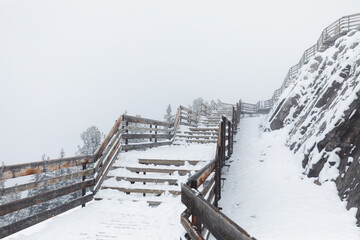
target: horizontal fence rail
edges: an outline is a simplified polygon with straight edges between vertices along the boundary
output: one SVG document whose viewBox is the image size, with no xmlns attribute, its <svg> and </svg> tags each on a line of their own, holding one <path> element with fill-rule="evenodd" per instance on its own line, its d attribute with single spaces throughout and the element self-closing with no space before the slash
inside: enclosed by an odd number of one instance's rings
<svg viewBox="0 0 360 240">
<path fill-rule="evenodd" d="M 240 117 L 241 101 L 235 104 L 218 103 L 207 106 L 202 104 L 196 112 L 183 106 L 179 107 L 172 122 L 164 122 L 135 116 L 121 115 L 115 122 L 113 126 L 93 155 L 72 157 L 68 158 L 49 160 L 0 167 L 0 183 L 4 183 L 0 189 L 0 216 L 4 221 L 0 222 L 0 239 L 76 207 L 83 206 L 94 198 L 119 154 L 123 151 L 144 149 L 172 144 L 180 125 L 193 127 L 197 127 L 201 116 L 206 116 L 214 111 L 225 112 L 230 116 L 222 116 L 219 122 L 216 158 L 195 174 L 188 179 L 187 186 L 199 191 L 206 203 L 216 207 L 221 196 L 221 170 L 227 160 L 233 152 L 234 135 L 237 131 L 237 127 Z M 200 236 L 210 232 L 216 234 L 212 228 L 192 206 L 186 210 L 182 217 L 184 227 L 191 217 L 191 225 L 200 227 L 195 232 Z M 236 229 L 240 229 L 220 213 L 222 221 L 234 225 Z M 232 113 L 228 114 L 230 108 Z M 218 210 L 214 211 L 219 214 Z"/>
<path fill-rule="evenodd" d="M 216 148 L 216 156 L 214 160 L 210 162 L 195 174 L 188 179 L 187 183 L 182 185 L 181 192 L 181 200 L 187 208 L 181 215 L 181 222 L 186 232 L 185 238 L 188 239 L 200 240 L 205 239 L 211 234 L 217 239 L 241 239 L 248 240 L 252 239 L 249 234 L 230 219 L 218 210 L 218 203 L 221 198 L 221 181 L 224 180 L 221 176 L 221 170 L 226 164 L 226 160 L 229 159 L 233 152 L 233 137 L 237 130 L 237 125 L 240 119 L 241 105 L 241 101 L 237 104 L 230 106 L 233 110 L 230 121 L 227 117 L 222 116 L 219 123 L 218 138 Z"/>
<path fill-rule="evenodd" d="M 328 47 L 332 46 L 337 39 L 342 36 L 346 35 L 349 31 L 354 30 L 360 30 L 360 13 L 356 13 L 358 14 L 348 15 L 338 19 L 323 30 L 320 36 L 315 44 L 307 49 L 306 49 L 298 63 L 290 68 L 280 88 L 276 89 L 272 97 L 268 100 L 264 101 L 259 101 L 256 105 L 255 103 L 257 109 L 263 112 L 269 111 L 277 101 L 280 96 L 289 85 L 293 82 L 297 75 L 301 67 L 308 62 L 311 57 L 315 56 L 316 53 L 325 51 Z M 247 113 L 245 109 L 244 113 Z"/>
</svg>

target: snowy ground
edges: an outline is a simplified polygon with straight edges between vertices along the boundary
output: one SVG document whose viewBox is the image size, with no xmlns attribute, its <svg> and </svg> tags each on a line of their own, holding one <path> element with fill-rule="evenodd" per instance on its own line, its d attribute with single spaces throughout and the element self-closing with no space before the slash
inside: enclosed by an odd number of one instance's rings
<svg viewBox="0 0 360 240">
<path fill-rule="evenodd" d="M 285 239 L 298 240 L 353 240 L 360 239 L 360 230 L 356 227 L 355 210 L 346 211 L 346 204 L 339 200 L 334 182 L 327 182 L 320 186 L 313 183 L 315 179 L 310 179 L 302 174 L 301 162 L 283 144 L 287 136 L 286 129 L 269 133 L 264 133 L 260 131 L 261 118 L 246 118 L 241 120 L 240 129 L 237 135 L 230 168 L 224 168 L 224 175 L 227 179 L 224 186 L 220 203 L 224 213 L 236 222 L 258 240 L 280 240 Z M 180 214 L 186 208 L 180 203 L 180 198 L 167 194 L 161 197 L 162 204 L 157 207 L 149 207 L 145 201 L 134 202 L 130 195 L 118 193 L 111 200 L 93 201 L 84 208 L 78 208 L 6 238 L 14 240 L 24 239 L 31 240 L 57 240 L 70 239 L 79 240 L 92 239 L 97 240 L 120 239 L 179 239 L 183 231 L 180 221 Z M 124 162 L 140 157 L 153 157 L 175 159 L 199 159 L 210 160 L 215 153 L 215 145 L 191 145 L 156 148 L 146 151 L 130 152 L 121 155 L 120 159 Z"/>
<path fill-rule="evenodd" d="M 234 153 L 231 159 L 232 163 L 230 169 L 224 169 L 224 175 L 227 179 L 222 192 L 222 198 L 219 204 L 223 208 L 223 212 L 236 222 L 253 236 L 260 240 L 302 239 L 319 240 L 355 240 L 360 239 L 360 231 L 356 226 L 355 209 L 345 210 L 346 203 L 341 201 L 338 197 L 335 182 L 327 182 L 320 186 L 314 184 L 314 179 L 310 179 L 302 174 L 301 161 L 294 156 L 284 145 L 287 134 L 287 129 L 266 133 L 260 131 L 261 118 L 246 118 L 241 120 L 240 129 L 236 137 L 237 142 L 234 148 Z"/>
</svg>

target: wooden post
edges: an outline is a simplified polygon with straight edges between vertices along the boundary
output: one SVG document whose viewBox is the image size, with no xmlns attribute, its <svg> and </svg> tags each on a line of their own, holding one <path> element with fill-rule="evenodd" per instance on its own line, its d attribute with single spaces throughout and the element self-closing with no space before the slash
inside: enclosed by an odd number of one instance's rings
<svg viewBox="0 0 360 240">
<path fill-rule="evenodd" d="M 155 139 L 155 143 L 157 143 L 157 130 L 155 130 L 155 136 L 156 134 Z M 159 126 L 155 125 L 155 129 L 157 129 L 157 127 Z"/>
<path fill-rule="evenodd" d="M 231 137 L 231 121 L 228 121 L 228 157 L 232 156 L 231 155 L 231 144 L 232 146 Z"/>
<path fill-rule="evenodd" d="M 221 161 L 222 159 L 221 163 L 222 161 L 220 168 L 221 169 L 222 169 L 225 163 L 225 159 L 226 153 L 225 154 L 226 148 L 225 150 L 226 133 L 226 124 L 227 118 L 223 116 L 222 118 L 221 139 L 221 146 L 222 150 L 221 152 L 222 154 Z"/>
<path fill-rule="evenodd" d="M 128 128 L 129 122 L 127 121 L 125 121 L 126 130 L 125 131 L 126 134 L 129 132 L 127 126 Z M 128 145 L 128 139 L 125 139 L 125 145 Z M 123 115 L 123 119 L 125 119 L 125 115 Z M 124 125 L 122 127 L 124 130 Z M 127 152 L 127 150 L 124 151 Z"/>
<path fill-rule="evenodd" d="M 216 157 L 215 174 L 215 193 L 214 206 L 217 207 L 218 207 L 218 202 L 220 198 L 221 194 L 221 179 L 220 162 L 220 155 L 219 153 L 221 152 L 220 147 L 219 145 L 217 148 L 217 153 L 218 153 Z"/>
<path fill-rule="evenodd" d="M 86 188 L 83 188 L 82 191 L 82 196 L 84 197 L 86 194 Z M 87 166 L 86 162 L 82 167 L 83 170 L 86 170 L 86 164 Z M 82 178 L 83 183 L 86 179 L 86 176 L 85 175 L 82 177 Z M 82 205 L 82 208 L 86 207 L 85 206 L 85 201 Z"/>
<path fill-rule="evenodd" d="M 192 215 L 192 225 L 196 227 L 197 232 L 201 233 L 201 223 L 198 219 L 193 213 Z M 191 182 L 191 188 L 196 189 L 198 188 L 197 183 L 197 181 L 195 180 Z"/>
<path fill-rule="evenodd" d="M 152 142 L 152 138 L 150 136 L 150 142 Z M 150 129 L 152 128 L 152 124 L 150 124 Z M 149 131 L 151 135 L 152 131 L 150 130 L 151 131 Z"/>
</svg>

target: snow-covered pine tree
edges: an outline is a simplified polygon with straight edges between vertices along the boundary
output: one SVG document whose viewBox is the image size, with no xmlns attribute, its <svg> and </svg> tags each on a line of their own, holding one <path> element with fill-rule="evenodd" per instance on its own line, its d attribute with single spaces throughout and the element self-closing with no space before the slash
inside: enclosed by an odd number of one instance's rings
<svg viewBox="0 0 360 240">
<path fill-rule="evenodd" d="M 64 158 L 65 157 L 65 153 L 63 148 L 61 148 L 60 155 L 60 159 Z"/>
<path fill-rule="evenodd" d="M 90 127 L 80 135 L 84 143 L 84 144 L 81 148 L 78 144 L 78 150 L 76 154 L 79 155 L 92 155 L 96 150 L 99 146 L 103 137 L 103 135 L 100 131 L 96 126 L 92 126 Z"/>
<path fill-rule="evenodd" d="M 171 105 L 169 104 L 166 110 L 166 114 L 164 116 L 165 121 L 170 123 L 173 122 L 174 118 L 174 115 L 172 113 Z"/>
</svg>

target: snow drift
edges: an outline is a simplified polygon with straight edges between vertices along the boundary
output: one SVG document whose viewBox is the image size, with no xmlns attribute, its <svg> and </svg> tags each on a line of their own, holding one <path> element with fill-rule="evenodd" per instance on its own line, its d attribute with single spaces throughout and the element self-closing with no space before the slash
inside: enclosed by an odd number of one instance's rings
<svg viewBox="0 0 360 240">
<path fill-rule="evenodd" d="M 301 155 L 303 160 L 304 173 L 309 177 L 317 178 L 313 181 L 319 185 L 327 181 L 335 181 L 342 200 L 347 200 L 347 209 L 354 207 L 360 208 L 360 110 L 360 86 L 359 82 L 360 68 L 360 31 L 354 30 L 336 40 L 333 46 L 323 52 L 319 52 L 302 67 L 291 85 L 284 91 L 268 116 L 268 123 L 264 130 L 274 130 L 286 127 L 289 133 L 286 145 L 297 154 Z M 360 210 L 356 216 L 360 224 Z"/>
</svg>

